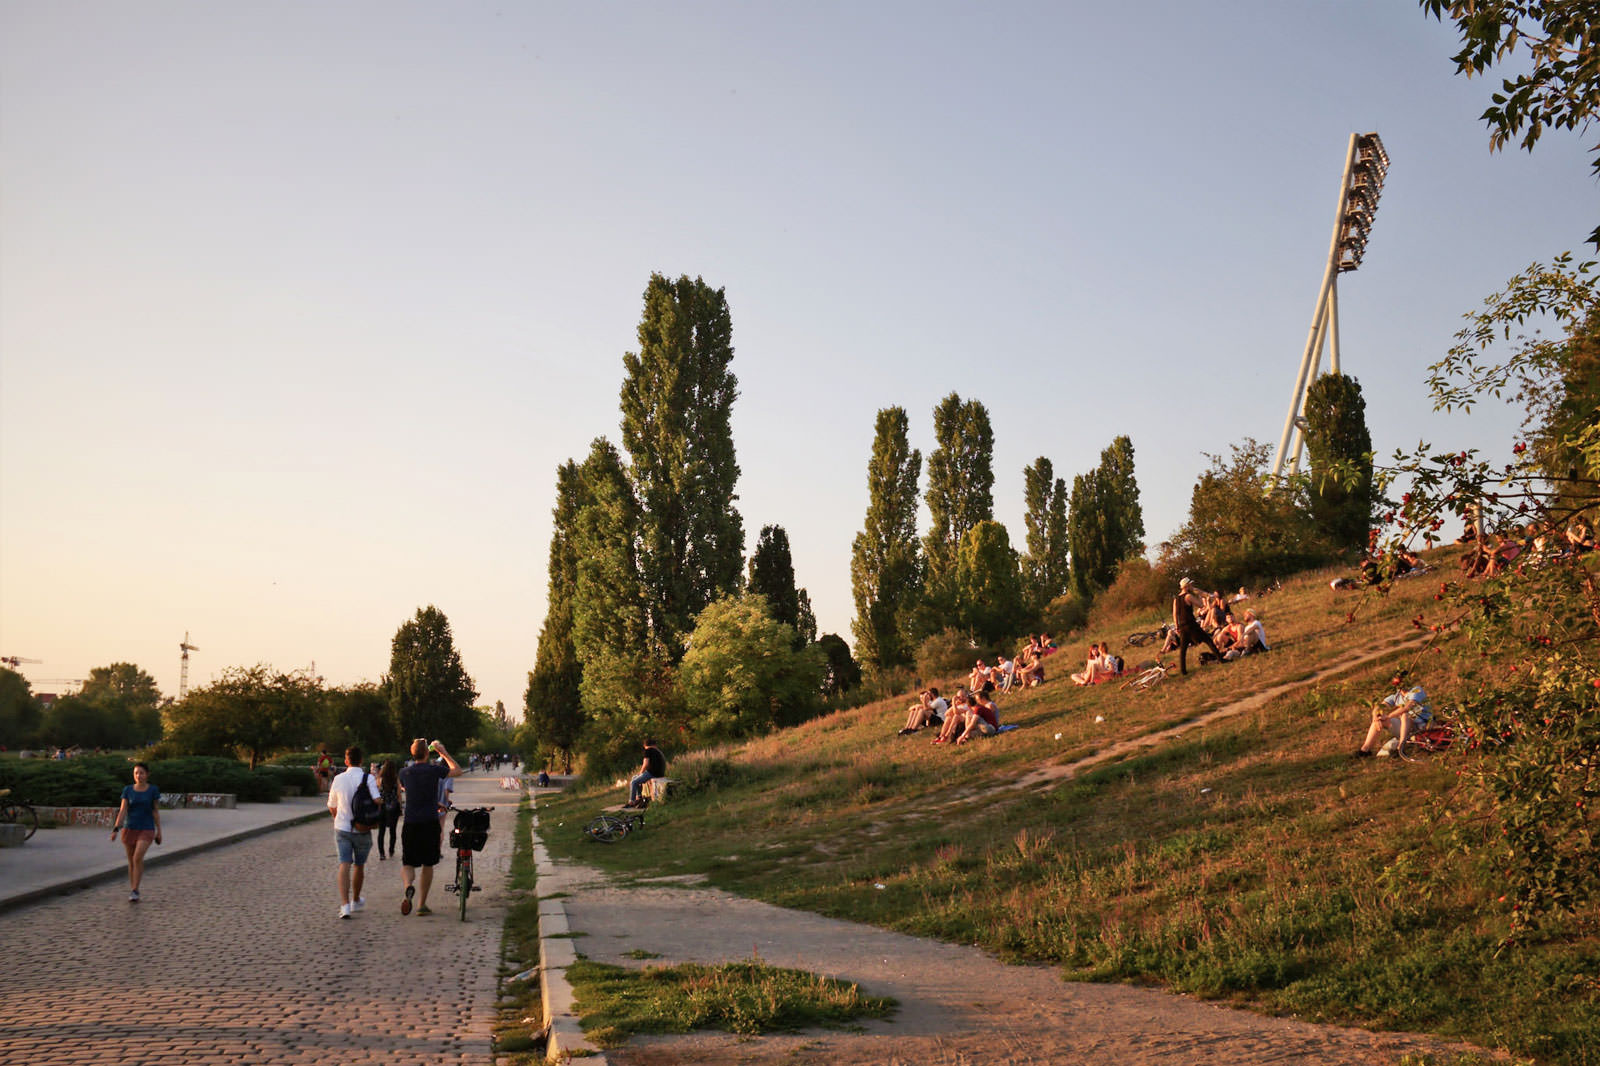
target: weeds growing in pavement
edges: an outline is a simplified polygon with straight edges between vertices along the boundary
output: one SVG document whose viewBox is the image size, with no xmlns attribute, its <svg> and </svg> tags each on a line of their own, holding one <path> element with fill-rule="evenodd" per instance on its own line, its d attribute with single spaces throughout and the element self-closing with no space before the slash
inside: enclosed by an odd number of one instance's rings
<svg viewBox="0 0 1600 1066">
<path fill-rule="evenodd" d="M 543 1033 L 545 1026 L 539 981 L 536 976 L 512 983 L 507 979 L 535 967 L 539 958 L 538 901 L 531 841 L 533 814 L 529 800 L 524 795 L 517 812 L 508 886 L 511 900 L 502 933 L 501 991 L 494 1030 L 494 1049 L 502 1066 L 520 1066 L 543 1062 Z"/>
</svg>

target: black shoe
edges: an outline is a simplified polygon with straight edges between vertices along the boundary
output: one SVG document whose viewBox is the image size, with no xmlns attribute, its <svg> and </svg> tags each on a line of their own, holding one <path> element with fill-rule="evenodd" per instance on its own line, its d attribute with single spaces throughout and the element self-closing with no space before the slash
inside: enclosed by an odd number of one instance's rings
<svg viewBox="0 0 1600 1066">
<path fill-rule="evenodd" d="M 1351 758 L 1369 758 L 1374 757 L 1374 753 L 1363 749 L 1359 748 L 1352 754 Z"/>
</svg>

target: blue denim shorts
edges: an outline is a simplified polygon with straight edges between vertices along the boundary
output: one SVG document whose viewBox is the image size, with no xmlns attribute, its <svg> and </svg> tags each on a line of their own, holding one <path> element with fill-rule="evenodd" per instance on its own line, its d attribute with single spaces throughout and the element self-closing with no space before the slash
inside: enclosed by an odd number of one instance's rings
<svg viewBox="0 0 1600 1066">
<path fill-rule="evenodd" d="M 336 834 L 338 859 L 341 864 L 352 863 L 356 865 L 364 865 L 372 846 L 371 832 L 361 833 L 339 830 Z"/>
</svg>

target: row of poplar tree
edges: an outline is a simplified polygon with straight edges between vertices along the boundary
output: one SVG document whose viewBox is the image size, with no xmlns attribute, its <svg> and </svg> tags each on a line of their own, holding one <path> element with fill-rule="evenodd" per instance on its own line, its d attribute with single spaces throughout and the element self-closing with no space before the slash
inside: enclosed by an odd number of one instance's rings
<svg viewBox="0 0 1600 1066">
<path fill-rule="evenodd" d="M 1014 551 L 1005 526 L 993 519 L 993 429 L 984 404 L 951 393 L 932 411 L 936 447 L 927 460 L 927 485 L 921 496 L 930 514 L 930 530 L 919 539 L 917 529 L 922 454 L 909 446 L 909 418 L 902 407 L 878 411 L 872 458 L 868 466 L 869 504 L 864 528 L 854 540 L 852 555 L 855 655 L 867 671 L 885 673 L 912 663 L 925 640 L 945 634 L 988 648 L 1033 629 L 1051 603 L 1067 595 L 1083 601 L 1111 583 L 1122 560 L 1143 551 L 1144 530 L 1130 438 L 1120 435 L 1102 452 L 1099 466 L 1075 478 L 1070 496 L 1049 459 L 1042 456 L 1024 470 L 1026 552 Z"/>
<path fill-rule="evenodd" d="M 787 533 L 779 526 L 765 526 L 746 569 L 730 411 L 737 394 L 730 315 L 724 291 L 695 279 L 654 274 L 646 287 L 636 351 L 625 353 L 620 449 L 605 437 L 594 440 L 586 457 L 558 467 L 549 562 L 548 609 L 525 696 L 525 715 L 539 759 L 568 764 L 579 754 L 594 768 L 615 768 L 632 761 L 647 734 L 676 744 L 723 740 L 802 720 L 861 675 L 856 661 L 879 673 L 910 663 L 918 642 L 946 630 L 991 643 L 1029 630 L 1046 604 L 1072 589 L 1083 595 L 1110 582 L 1121 559 L 1142 549 L 1143 532 L 1130 441 L 1121 436 L 1103 453 L 1100 467 L 1076 479 L 1071 495 L 1043 456 L 1026 470 L 1027 555 L 1013 552 L 1005 527 L 993 520 L 993 431 L 983 404 L 951 394 L 933 412 L 938 447 L 929 456 L 926 494 L 933 527 L 919 541 L 916 528 L 922 458 L 907 442 L 909 419 L 900 407 L 880 411 L 869 476 L 870 505 L 853 553 L 856 656 L 835 633 L 818 637 L 808 595 L 795 582 Z"/>
</svg>

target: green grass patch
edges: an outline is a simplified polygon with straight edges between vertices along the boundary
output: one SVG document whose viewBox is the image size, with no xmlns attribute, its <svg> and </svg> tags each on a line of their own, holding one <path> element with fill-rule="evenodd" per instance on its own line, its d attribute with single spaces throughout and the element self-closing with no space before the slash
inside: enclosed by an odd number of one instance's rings
<svg viewBox="0 0 1600 1066">
<path fill-rule="evenodd" d="M 1005 959 L 1052 964 L 1072 979 L 1155 984 L 1268 1012 L 1373 1028 L 1428 1032 L 1560 1066 L 1600 1065 L 1600 921 L 1593 915 L 1550 925 L 1541 937 L 1501 951 L 1510 920 L 1485 859 L 1491 823 L 1485 800 L 1465 783 L 1479 754 L 1457 750 L 1405 762 L 1348 758 L 1366 731 L 1370 706 L 1401 668 L 1429 688 L 1437 712 L 1448 715 L 1452 685 L 1498 664 L 1480 662 L 1452 635 L 1425 650 L 1409 620 L 1435 607 L 1436 579 L 1404 581 L 1388 596 L 1332 592 L 1319 572 L 1255 602 L 1275 651 L 1230 664 L 1199 667 L 1142 695 L 1107 684 L 1084 690 L 1060 679 L 1083 661 L 1076 644 L 1047 659 L 1047 684 L 1001 697 L 1000 716 L 1021 729 L 955 749 L 899 735 L 910 693 L 735 746 L 673 758 L 670 774 L 694 785 L 649 809 L 646 828 L 609 847 L 584 840 L 581 827 L 617 794 L 611 786 L 582 785 L 539 799 L 541 832 L 549 851 L 632 878 L 698 873 L 718 887 L 777 904 L 985 948 Z M 1014 788 L 1026 775 L 1188 722 L 1204 709 L 1282 689 L 1259 705 L 1037 788 Z M 1353 652 L 1386 649 L 1370 663 L 1307 682 Z M 1082 643 L 1150 627 L 1129 620 L 1083 636 Z M 958 679 L 923 679 L 948 690 Z"/>
<path fill-rule="evenodd" d="M 525 796 L 518 807 L 508 885 L 512 901 L 503 926 L 500 976 L 502 982 L 493 1037 L 497 1060 L 505 1066 L 531 1066 L 544 1061 L 544 1020 L 538 977 L 512 983 L 506 979 L 536 966 L 539 958 L 539 899 L 534 891 L 536 878 L 531 843 L 533 811 Z"/>
<path fill-rule="evenodd" d="M 801 971 L 770 966 L 755 960 L 710 966 L 694 964 L 633 969 L 581 960 L 566 969 L 586 1035 L 600 1047 L 615 1047 L 636 1034 L 686 1033 L 699 1029 L 718 1029 L 745 1035 L 847 1026 L 862 1018 L 888 1017 L 897 1006 L 892 999 L 864 996 L 856 985 Z"/>
</svg>

